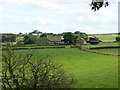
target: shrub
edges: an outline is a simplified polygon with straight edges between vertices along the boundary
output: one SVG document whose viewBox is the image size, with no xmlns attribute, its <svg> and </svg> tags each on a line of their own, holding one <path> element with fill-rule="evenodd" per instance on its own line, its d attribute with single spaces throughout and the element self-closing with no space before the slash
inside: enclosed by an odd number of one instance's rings
<svg viewBox="0 0 120 90">
<path fill-rule="evenodd" d="M 13 89 L 22 90 L 26 88 L 31 88 L 35 90 L 37 89 L 37 90 L 41 88 L 63 88 L 68 87 L 70 88 L 75 82 L 76 81 L 72 78 L 74 77 L 67 76 L 64 71 L 60 68 L 62 66 L 58 65 L 54 65 L 51 61 L 48 56 L 44 57 L 35 57 L 34 54 L 36 52 L 23 53 L 20 55 L 17 54 L 14 47 L 12 45 L 8 44 L 6 47 L 7 50 L 6 50 L 2 56 L 3 67 L 2 74 L 2 87 L 3 89 L 10 88 L 10 90 Z"/>
<path fill-rule="evenodd" d="M 120 42 L 120 36 L 117 36 L 116 39 L 117 42 Z"/>
</svg>

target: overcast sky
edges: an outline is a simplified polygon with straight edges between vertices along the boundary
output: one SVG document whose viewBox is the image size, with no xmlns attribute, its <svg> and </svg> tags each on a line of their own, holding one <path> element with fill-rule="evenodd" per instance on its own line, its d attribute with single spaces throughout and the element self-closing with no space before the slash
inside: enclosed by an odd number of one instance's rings
<svg viewBox="0 0 120 90">
<path fill-rule="evenodd" d="M 118 0 L 108 0 L 110 4 L 109 7 L 105 8 L 104 7 L 97 11 L 96 12 L 92 11 L 90 6 L 91 0 L 0 0 L 0 31 L 3 33 L 17 33 L 21 32 L 23 33 L 27 33 L 31 32 L 36 29 L 42 32 L 53 33 L 72 32 L 79 31 L 84 32 L 88 34 L 93 33 L 117 33 L 118 31 Z"/>
</svg>

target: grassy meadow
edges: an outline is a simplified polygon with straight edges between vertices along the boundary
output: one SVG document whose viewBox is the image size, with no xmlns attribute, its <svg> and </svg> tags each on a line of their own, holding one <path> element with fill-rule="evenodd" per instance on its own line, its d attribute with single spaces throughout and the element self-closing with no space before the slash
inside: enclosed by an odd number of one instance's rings
<svg viewBox="0 0 120 90">
<path fill-rule="evenodd" d="M 52 61 L 56 64 L 63 65 L 62 68 L 65 70 L 66 74 L 74 76 L 74 77 L 77 81 L 76 85 L 73 87 L 78 88 L 117 88 L 118 86 L 118 57 L 116 56 L 105 55 L 94 53 L 89 52 L 85 51 L 82 51 L 76 48 L 58 48 L 54 49 L 39 49 L 35 50 L 35 55 L 39 57 L 49 55 Z M 23 52 L 27 52 L 27 50 L 18 50 L 17 49 L 16 54 L 22 54 Z"/>
<path fill-rule="evenodd" d="M 89 35 L 92 36 L 96 36 L 97 37 L 104 42 L 111 42 L 116 41 L 116 36 L 117 38 L 118 34 L 97 34 L 95 35 Z"/>
<path fill-rule="evenodd" d="M 90 45 L 90 44 L 88 44 L 83 46 L 84 48 L 91 49 L 89 51 L 97 52 L 97 53 L 101 53 L 101 54 L 109 54 L 109 55 L 120 55 L 120 52 L 119 52 L 120 48 L 114 48 L 119 46 L 119 43 L 118 42 L 103 42 L 98 44 L 98 45 Z M 106 48 L 99 48 L 99 47 L 106 47 Z M 113 47 L 113 48 L 109 48 L 109 47 Z M 107 48 L 108 47 L 108 48 Z"/>
<path fill-rule="evenodd" d="M 96 45 L 92 45 L 88 44 L 84 45 L 84 47 L 88 48 L 101 47 L 116 46 L 119 46 L 118 42 L 104 42 L 100 43 Z"/>
<path fill-rule="evenodd" d="M 103 54 L 114 55 L 120 55 L 119 49 L 115 48 L 110 48 L 112 49 L 99 49 L 89 50 L 91 51 Z"/>
<path fill-rule="evenodd" d="M 74 77 L 77 81 L 77 83 L 72 87 L 79 88 L 117 88 L 118 86 L 118 50 L 119 52 L 118 48 L 104 49 L 99 49 L 89 50 L 91 48 L 98 47 L 117 46 L 119 45 L 117 44 L 119 43 L 115 42 L 115 36 L 116 38 L 117 34 L 110 34 L 106 35 L 102 34 L 104 35 L 95 35 L 103 42 L 96 45 L 91 45 L 89 44 L 82 46 L 89 49 L 88 50 L 92 52 L 85 51 L 83 51 L 77 48 L 71 48 L 71 46 L 70 45 L 60 46 L 64 48 L 58 48 L 59 46 L 43 46 L 27 45 L 20 47 L 16 47 L 20 50 L 16 50 L 16 54 L 19 55 L 19 54 L 26 55 L 23 53 L 29 52 L 28 48 L 29 49 L 31 46 L 31 50 L 33 48 L 37 48 L 34 51 L 35 56 L 38 57 L 42 57 L 48 55 L 49 55 L 51 60 L 56 64 L 60 65 L 64 65 L 62 67 L 66 74 L 69 75 L 74 76 Z M 2 43 L 3 45 L 7 43 Z M 27 48 L 26 50 L 23 48 Z M 12 43 L 15 44 L 16 42 Z M 108 54 L 110 55 L 105 55 Z M 0 69 L 1 71 L 1 67 Z M 53 48 L 54 47 L 56 48 Z M 24 49 L 21 49 L 22 48 Z M 97 53 L 94 53 L 95 52 Z"/>
</svg>

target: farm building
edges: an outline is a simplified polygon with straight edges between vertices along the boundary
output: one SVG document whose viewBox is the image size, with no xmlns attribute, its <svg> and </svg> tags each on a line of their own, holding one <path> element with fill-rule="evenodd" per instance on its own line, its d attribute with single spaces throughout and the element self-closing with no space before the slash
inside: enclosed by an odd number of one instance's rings
<svg viewBox="0 0 120 90">
<path fill-rule="evenodd" d="M 37 44 L 35 45 L 58 45 L 56 44 L 60 45 L 65 44 L 62 40 L 62 36 L 58 35 L 54 36 L 55 35 L 47 35 L 47 37 L 41 37 L 37 39 L 35 43 Z"/>
<path fill-rule="evenodd" d="M 87 42 L 91 44 L 99 44 L 99 42 L 103 42 L 96 37 L 90 37 L 88 41 Z"/>
<path fill-rule="evenodd" d="M 86 44 L 87 44 L 86 40 L 83 38 L 79 38 L 76 42 L 76 43 L 81 45 Z"/>
</svg>

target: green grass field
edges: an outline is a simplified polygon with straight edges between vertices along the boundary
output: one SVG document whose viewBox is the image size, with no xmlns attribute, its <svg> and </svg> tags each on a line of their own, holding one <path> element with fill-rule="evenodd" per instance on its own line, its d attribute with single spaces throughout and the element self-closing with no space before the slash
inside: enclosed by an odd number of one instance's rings
<svg viewBox="0 0 120 90">
<path fill-rule="evenodd" d="M 56 64 L 60 64 L 64 65 L 62 67 L 68 75 L 69 74 L 70 74 L 76 78 L 78 82 L 77 83 L 75 86 L 77 88 L 117 88 L 118 86 L 118 57 L 116 56 L 105 55 L 94 53 L 83 51 L 80 50 L 76 48 L 59 48 L 61 49 L 55 48 L 57 49 L 40 49 L 36 50 L 36 54 L 35 55 L 39 57 L 47 55 L 49 55 L 52 61 Z M 17 50 L 17 54 L 19 54 L 27 51 L 25 50 Z"/>
<path fill-rule="evenodd" d="M 102 54 L 119 55 L 120 53 L 119 52 L 120 49 L 119 48 L 104 48 L 105 49 L 101 48 L 101 49 L 97 49 L 97 47 L 114 47 L 115 46 L 115 47 L 118 47 L 119 45 L 118 42 L 103 42 L 96 45 L 91 45 L 91 44 L 84 45 L 83 47 L 88 49 L 89 51 L 97 52 L 97 53 L 102 53 Z M 96 49 L 90 49 L 90 48 L 96 48 Z M 90 49 L 90 50 L 89 50 Z"/>
<path fill-rule="evenodd" d="M 89 51 L 91 51 L 103 54 L 116 55 L 120 55 L 120 53 L 118 49 L 117 48 L 115 49 L 116 48 L 113 48 L 109 49 L 94 49 Z"/>
<path fill-rule="evenodd" d="M 64 65 L 61 67 L 65 70 L 66 74 L 74 76 L 77 81 L 76 85 L 73 87 L 78 88 L 117 88 L 118 86 L 118 56 L 107 55 L 103 55 L 105 53 L 109 54 L 113 54 L 117 55 L 118 53 L 118 49 L 96 49 L 95 51 L 99 52 L 97 53 L 89 52 L 80 50 L 76 48 L 70 48 L 70 46 L 65 46 L 65 48 L 55 48 L 37 49 L 36 50 L 35 49 L 36 53 L 34 52 L 37 57 L 42 57 L 48 55 L 49 55 L 52 61 L 56 64 L 60 64 Z M 113 35 L 111 34 L 107 35 L 97 35 L 98 38 L 104 42 L 97 45 L 84 45 L 85 48 L 97 47 L 112 46 L 118 46 L 118 43 L 114 42 L 117 35 L 113 34 Z M 23 54 L 26 52 L 28 52 L 28 50 L 16 50 L 16 54 Z M 35 47 L 34 45 L 32 46 L 30 44 L 30 47 Z M 99 53 L 103 53 L 103 54 L 99 54 Z M 29 49 L 29 46 L 25 46 L 28 47 Z M 46 45 L 45 47 L 47 47 Z M 19 48 L 21 48 L 20 46 Z"/>
<path fill-rule="evenodd" d="M 97 37 L 104 42 L 107 42 L 116 41 L 116 37 L 119 35 L 115 34 L 100 34 L 102 35 L 97 34 L 96 35 L 92 35 L 92 36 L 96 36 Z M 91 35 L 90 34 L 90 36 L 91 36 Z"/>
</svg>

